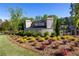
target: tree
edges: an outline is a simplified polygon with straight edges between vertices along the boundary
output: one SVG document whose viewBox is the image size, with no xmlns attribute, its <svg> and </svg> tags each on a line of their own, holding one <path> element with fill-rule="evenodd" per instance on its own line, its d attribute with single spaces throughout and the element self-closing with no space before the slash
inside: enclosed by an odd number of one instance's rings
<svg viewBox="0 0 79 59">
<path fill-rule="evenodd" d="M 21 20 L 22 14 L 22 9 L 18 8 L 15 9 L 11 8 L 9 9 L 10 15 L 10 24 L 13 32 L 16 33 L 18 30 L 18 26 Z"/>
<path fill-rule="evenodd" d="M 22 17 L 23 20 L 29 20 L 33 21 L 35 19 L 31 17 L 30 18 L 26 17 Z"/>
<path fill-rule="evenodd" d="M 71 25 L 71 18 L 69 17 L 63 17 L 65 18 L 60 18 L 61 20 L 61 24 L 67 25 Z"/>
<path fill-rule="evenodd" d="M 0 27 L 1 29 L 2 20 L 1 18 L 0 21 Z"/>
<path fill-rule="evenodd" d="M 4 31 L 9 31 L 10 29 L 10 22 L 7 20 L 5 20 L 1 25 L 1 29 Z"/>
<path fill-rule="evenodd" d="M 71 4 L 71 12 L 70 12 L 72 19 L 73 17 L 72 22 L 75 27 L 75 36 L 77 31 L 76 30 L 78 27 L 79 29 L 79 3 L 75 3 Z"/>
<path fill-rule="evenodd" d="M 0 31 L 2 31 L 2 22 L 3 22 L 1 18 L 0 20 Z"/>
<path fill-rule="evenodd" d="M 78 28 L 79 28 L 79 3 L 73 3 L 75 4 L 71 4 L 71 15 L 73 18 L 73 25 Z"/>
<path fill-rule="evenodd" d="M 37 21 L 41 20 L 43 18 L 40 16 L 36 16 L 35 19 Z"/>
<path fill-rule="evenodd" d="M 61 19 L 59 19 L 56 15 L 52 15 L 53 17 L 53 21 L 54 25 L 53 25 L 55 32 L 55 33 L 57 37 L 60 33 L 59 34 L 60 31 Z"/>
<path fill-rule="evenodd" d="M 18 26 L 19 30 L 24 30 L 25 26 L 25 23 L 27 19 L 28 21 L 28 17 L 22 17 Z"/>
<path fill-rule="evenodd" d="M 22 17 L 22 20 L 28 20 L 28 17 Z"/>
<path fill-rule="evenodd" d="M 0 22 L 2 22 L 2 19 L 0 19 Z"/>
<path fill-rule="evenodd" d="M 27 18 L 32 21 L 35 19 L 31 17 L 32 18 Z"/>
<path fill-rule="evenodd" d="M 43 14 L 42 20 L 47 20 L 48 15 L 46 13 L 44 16 Z"/>
<path fill-rule="evenodd" d="M 58 19 L 56 20 L 55 31 L 57 37 L 60 33 L 60 26 L 61 22 L 60 19 Z"/>
<path fill-rule="evenodd" d="M 58 17 L 56 15 L 52 15 L 53 17 L 53 21 L 52 19 L 53 23 L 53 27 L 55 30 L 57 19 L 58 21 Z"/>
<path fill-rule="evenodd" d="M 72 6 L 74 6 L 72 2 L 70 6 L 71 10 L 70 12 L 71 16 L 72 18 L 74 14 L 74 7 Z"/>
</svg>

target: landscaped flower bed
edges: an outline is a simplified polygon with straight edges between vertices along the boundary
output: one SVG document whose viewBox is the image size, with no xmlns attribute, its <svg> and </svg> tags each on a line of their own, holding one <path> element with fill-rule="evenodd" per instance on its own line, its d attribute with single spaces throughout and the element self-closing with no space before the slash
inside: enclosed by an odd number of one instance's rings
<svg viewBox="0 0 79 59">
<path fill-rule="evenodd" d="M 62 36 L 48 37 L 50 36 L 43 37 L 37 36 L 39 37 L 31 37 L 33 36 L 28 37 L 26 36 L 22 37 L 18 36 L 13 36 L 13 35 L 9 37 L 13 38 L 11 40 L 15 42 L 16 43 L 17 43 L 22 46 L 26 46 L 24 47 L 27 48 L 37 52 L 41 54 L 42 55 L 54 55 L 59 56 L 57 55 L 63 56 L 76 55 L 78 55 L 79 57 L 79 39 L 76 37 L 68 35 Z"/>
</svg>

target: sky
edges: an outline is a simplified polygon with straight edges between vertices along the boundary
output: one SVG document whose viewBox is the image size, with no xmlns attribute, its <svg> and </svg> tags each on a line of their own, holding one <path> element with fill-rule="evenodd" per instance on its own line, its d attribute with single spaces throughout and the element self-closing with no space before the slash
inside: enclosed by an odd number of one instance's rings
<svg viewBox="0 0 79 59">
<path fill-rule="evenodd" d="M 11 8 L 15 8 L 13 9 L 17 8 L 21 8 L 23 13 L 23 16 L 26 17 L 33 17 L 34 18 L 36 16 L 41 16 L 45 14 L 50 15 L 57 15 L 59 17 L 66 17 L 70 16 L 70 12 L 69 14 L 70 10 L 70 4 L 68 3 L 0 3 L 0 19 L 4 19 L 3 20 L 5 19 L 9 19 L 10 18 L 10 14 L 8 9 Z"/>
</svg>

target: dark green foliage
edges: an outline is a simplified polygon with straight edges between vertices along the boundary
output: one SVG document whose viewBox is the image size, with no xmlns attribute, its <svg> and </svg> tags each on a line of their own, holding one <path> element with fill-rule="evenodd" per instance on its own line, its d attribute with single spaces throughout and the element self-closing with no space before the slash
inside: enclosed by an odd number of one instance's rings
<svg viewBox="0 0 79 59">
<path fill-rule="evenodd" d="M 28 31 L 21 30 L 17 32 L 16 35 L 25 36 L 31 36 L 38 37 L 36 36 L 41 36 L 43 35 L 39 32 L 33 31 L 28 30 Z"/>
<path fill-rule="evenodd" d="M 54 37 L 55 35 L 56 34 L 52 32 L 51 35 L 51 37 Z"/>
<path fill-rule="evenodd" d="M 45 38 L 48 34 L 49 36 L 49 32 L 45 32 L 44 34 Z"/>
<path fill-rule="evenodd" d="M 37 21 L 42 19 L 42 16 L 36 16 L 35 19 Z"/>
<path fill-rule="evenodd" d="M 55 29 L 56 36 L 60 35 L 59 34 L 59 28 L 60 26 L 59 19 L 57 19 Z"/>
<path fill-rule="evenodd" d="M 78 26 L 79 22 L 79 3 L 72 3 L 71 5 L 71 9 L 70 13 L 72 18 L 72 22 L 75 27 L 78 28 L 79 28 L 79 24 Z"/>
<path fill-rule="evenodd" d="M 16 35 L 25 36 L 25 35 L 30 36 L 32 36 L 32 32 L 31 31 L 27 31 L 21 30 L 17 32 Z"/>
<path fill-rule="evenodd" d="M 28 31 L 24 31 L 24 35 L 31 36 L 32 36 L 32 32 L 30 30 Z"/>
<path fill-rule="evenodd" d="M 22 13 L 22 9 L 18 8 L 15 9 L 11 8 L 9 9 L 10 17 L 10 25 L 12 29 L 12 30 L 15 34 L 18 30 L 19 25 L 21 20 Z"/>
<path fill-rule="evenodd" d="M 24 32 L 25 31 L 21 30 L 17 32 L 16 31 L 16 35 L 24 36 Z"/>
<path fill-rule="evenodd" d="M 43 35 L 39 32 L 33 31 L 32 34 L 34 37 L 41 36 Z"/>
<path fill-rule="evenodd" d="M 2 32 L 3 31 L 9 31 L 10 29 L 10 22 L 7 20 L 5 20 L 1 25 Z"/>
<path fill-rule="evenodd" d="M 42 20 L 47 20 L 48 15 L 46 14 L 42 16 Z"/>
<path fill-rule="evenodd" d="M 55 35 L 59 35 L 59 25 L 62 24 L 58 22 L 60 21 L 61 22 L 56 15 L 53 15 L 53 20 L 54 18 L 53 22 L 54 20 L 53 26 L 55 33 Z"/>
</svg>

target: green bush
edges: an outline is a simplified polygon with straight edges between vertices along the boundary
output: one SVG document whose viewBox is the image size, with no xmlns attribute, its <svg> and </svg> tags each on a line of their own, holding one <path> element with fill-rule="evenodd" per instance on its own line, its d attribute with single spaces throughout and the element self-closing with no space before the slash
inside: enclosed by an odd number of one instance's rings
<svg viewBox="0 0 79 59">
<path fill-rule="evenodd" d="M 32 36 L 32 32 L 30 31 L 26 31 L 22 30 L 18 32 L 17 31 L 16 35 L 25 36 L 25 35 L 28 36 Z"/>
<path fill-rule="evenodd" d="M 25 31 L 21 30 L 17 32 L 16 35 L 24 36 L 24 32 Z"/>
<path fill-rule="evenodd" d="M 32 36 L 37 37 L 37 36 L 41 36 L 41 33 L 39 32 L 33 31 L 32 34 Z"/>
<path fill-rule="evenodd" d="M 30 31 L 24 31 L 24 35 L 31 36 L 34 34 Z"/>
<path fill-rule="evenodd" d="M 43 35 L 39 32 L 33 31 L 27 30 L 29 31 L 20 30 L 22 31 L 18 31 L 16 34 L 16 35 L 25 36 L 34 36 L 35 37 Z"/>
<path fill-rule="evenodd" d="M 48 34 L 46 37 L 45 35 L 45 38 L 46 40 L 51 38 L 50 37 Z"/>
<path fill-rule="evenodd" d="M 44 35 L 44 37 L 49 36 L 49 32 L 45 32 Z"/>
<path fill-rule="evenodd" d="M 51 37 L 54 37 L 55 35 L 56 34 L 52 32 L 51 35 Z"/>
</svg>

